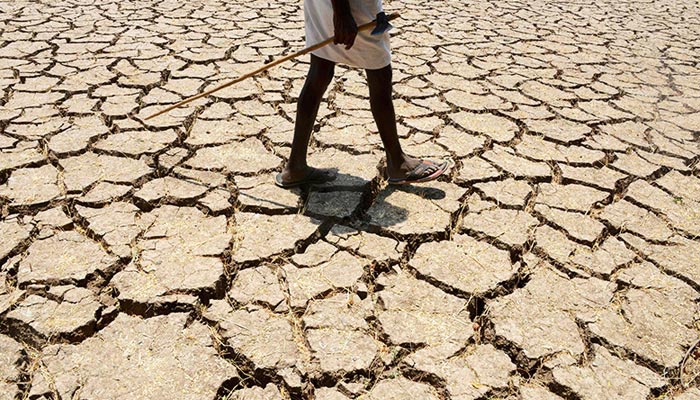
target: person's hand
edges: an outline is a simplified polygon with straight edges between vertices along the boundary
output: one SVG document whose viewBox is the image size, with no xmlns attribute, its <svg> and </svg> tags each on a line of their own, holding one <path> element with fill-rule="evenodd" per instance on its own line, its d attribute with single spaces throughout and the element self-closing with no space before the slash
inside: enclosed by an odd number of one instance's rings
<svg viewBox="0 0 700 400">
<path fill-rule="evenodd" d="M 349 13 L 334 13 L 334 25 L 335 35 L 334 44 L 342 44 L 346 45 L 346 50 L 349 50 L 353 45 L 358 32 L 358 28 L 352 15 Z"/>
</svg>

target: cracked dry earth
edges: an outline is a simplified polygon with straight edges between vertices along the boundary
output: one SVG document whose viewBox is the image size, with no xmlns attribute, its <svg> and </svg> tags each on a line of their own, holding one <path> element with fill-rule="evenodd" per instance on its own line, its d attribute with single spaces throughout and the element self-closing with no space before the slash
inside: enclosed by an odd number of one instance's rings
<svg viewBox="0 0 700 400">
<path fill-rule="evenodd" d="M 503 400 L 700 399 L 700 175 L 696 169 L 700 154 L 700 11 L 696 1 L 461 1 L 393 0 L 385 8 L 402 13 L 392 37 L 395 95 L 399 129 L 406 152 L 420 157 L 450 157 L 455 165 L 444 179 L 419 187 L 388 187 L 381 175 L 382 146 L 371 116 L 363 72 L 340 67 L 321 109 L 309 159 L 313 165 L 339 168 L 339 178 L 330 184 L 286 192 L 271 184 L 289 152 L 297 96 L 304 81 L 308 58 L 291 62 L 162 117 L 146 121 L 143 116 L 304 47 L 302 1 L 37 1 L 3 0 L 0 9 L 0 399 L 499 399 Z"/>
</svg>

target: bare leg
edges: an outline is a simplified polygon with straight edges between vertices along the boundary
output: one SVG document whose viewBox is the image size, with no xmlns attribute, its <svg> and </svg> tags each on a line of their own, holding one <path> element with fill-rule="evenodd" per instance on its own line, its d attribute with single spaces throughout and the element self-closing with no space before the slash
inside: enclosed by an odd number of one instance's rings
<svg viewBox="0 0 700 400">
<path fill-rule="evenodd" d="M 399 141 L 396 124 L 395 113 L 392 98 L 392 71 L 391 64 L 385 67 L 377 70 L 366 70 L 368 84 L 370 95 L 370 105 L 375 122 L 385 149 L 387 161 L 387 172 L 390 178 L 403 178 L 421 163 L 421 160 L 407 155 L 403 152 Z M 438 170 L 436 165 L 428 169 L 434 168 Z"/>
<path fill-rule="evenodd" d="M 322 98 L 333 77 L 335 63 L 318 57 L 312 54 L 310 68 L 298 100 L 295 128 L 290 157 L 286 166 L 282 172 L 282 182 L 290 182 L 307 177 L 311 169 L 307 164 L 306 158 L 311 134 Z"/>
</svg>

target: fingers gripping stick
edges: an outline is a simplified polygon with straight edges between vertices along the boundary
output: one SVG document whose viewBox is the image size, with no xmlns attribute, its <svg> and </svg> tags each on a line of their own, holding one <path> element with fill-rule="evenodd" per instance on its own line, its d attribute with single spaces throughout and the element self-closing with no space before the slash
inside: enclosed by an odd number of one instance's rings
<svg viewBox="0 0 700 400">
<path fill-rule="evenodd" d="M 331 37 L 319 43 L 269 63 L 253 71 L 212 89 L 183 100 L 151 115 L 145 118 L 145 120 L 151 119 L 196 100 L 214 93 L 269 69 L 284 62 L 306 54 L 335 42 L 335 37 Z M 399 13 L 394 13 L 387 15 L 382 12 L 378 14 L 375 20 L 358 27 L 358 32 L 373 29 L 372 34 L 375 35 L 381 34 L 391 29 L 392 25 L 388 22 L 399 17 Z"/>
</svg>

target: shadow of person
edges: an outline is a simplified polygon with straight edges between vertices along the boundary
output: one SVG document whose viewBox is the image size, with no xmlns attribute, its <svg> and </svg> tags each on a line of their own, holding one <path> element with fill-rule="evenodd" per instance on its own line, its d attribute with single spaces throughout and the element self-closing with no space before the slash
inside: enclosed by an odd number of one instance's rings
<svg viewBox="0 0 700 400">
<path fill-rule="evenodd" d="M 351 175 L 339 173 L 336 181 L 330 182 L 317 186 L 312 186 L 309 190 L 304 209 L 304 214 L 318 218 L 328 218 L 343 219 L 345 223 L 352 223 L 356 225 L 365 225 L 369 223 L 380 229 L 402 224 L 411 218 L 411 211 L 402 204 L 428 201 L 432 204 L 445 199 L 446 195 L 445 191 L 437 187 L 429 186 L 391 185 L 382 188 L 383 182 L 377 177 L 370 181 Z M 353 184 L 348 185 L 347 182 L 360 182 L 360 186 Z M 422 208 L 417 206 L 417 211 Z M 428 207 L 424 210 L 430 211 Z"/>
<path fill-rule="evenodd" d="M 373 193 L 379 184 L 379 179 L 375 176 L 369 180 L 365 178 L 346 173 L 338 173 L 337 178 L 333 181 L 318 185 L 309 186 L 303 211 L 305 215 L 323 219 L 343 220 L 343 223 L 351 223 L 358 220 L 358 216 L 368 209 L 374 197 Z"/>
<path fill-rule="evenodd" d="M 299 214 L 312 218 L 316 224 L 330 226 L 334 224 L 350 225 L 376 232 L 383 231 L 389 234 L 407 235 L 433 233 L 445 231 L 451 223 L 451 215 L 460 207 L 459 194 L 454 193 L 453 185 L 442 182 L 432 182 L 420 185 L 388 185 L 377 175 L 363 177 L 339 171 L 335 180 L 321 184 L 310 184 L 291 189 L 284 189 L 274 185 L 274 173 L 255 177 L 235 177 L 237 192 L 236 200 L 237 208 L 243 211 L 272 215 Z"/>
<path fill-rule="evenodd" d="M 388 185 L 378 192 L 374 200 L 364 214 L 364 219 L 370 231 L 382 231 L 388 234 L 408 237 L 417 235 L 436 234 L 447 231 L 452 226 L 454 214 L 459 211 L 464 190 L 449 183 L 434 181 L 421 186 L 415 185 Z"/>
<path fill-rule="evenodd" d="M 303 214 L 320 220 L 333 219 L 347 219 L 363 208 L 363 204 L 370 198 L 371 190 L 375 178 L 365 178 L 345 173 L 338 173 L 335 180 L 320 184 L 307 184 L 285 189 L 274 185 L 274 173 L 269 175 L 248 178 L 236 176 L 235 181 L 237 189 L 236 204 L 241 210 L 271 214 Z"/>
<path fill-rule="evenodd" d="M 443 190 L 436 187 L 428 186 L 421 186 L 406 184 L 402 185 L 391 185 L 387 186 L 387 192 L 390 193 L 394 191 L 401 191 L 419 196 L 422 198 L 430 200 L 440 200 L 446 198 L 446 192 Z"/>
<path fill-rule="evenodd" d="M 436 182 L 424 187 L 384 186 L 384 182 L 377 175 L 369 179 L 341 173 L 334 182 L 321 185 L 307 185 L 291 190 L 278 187 L 274 182 L 274 173 L 249 177 L 235 177 L 235 214 L 236 247 L 231 257 L 234 261 L 242 263 L 271 259 L 281 254 L 303 253 L 308 245 L 327 235 L 336 226 L 348 226 L 358 232 L 378 233 L 385 237 L 404 238 L 414 234 L 444 232 L 450 224 L 451 212 L 443 202 L 455 202 L 449 189 L 446 196 L 444 189 L 454 185 Z M 358 184 L 341 184 L 350 182 Z"/>
</svg>

